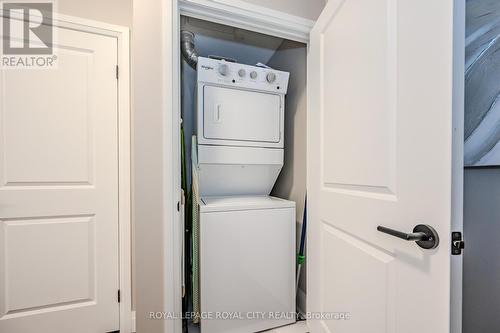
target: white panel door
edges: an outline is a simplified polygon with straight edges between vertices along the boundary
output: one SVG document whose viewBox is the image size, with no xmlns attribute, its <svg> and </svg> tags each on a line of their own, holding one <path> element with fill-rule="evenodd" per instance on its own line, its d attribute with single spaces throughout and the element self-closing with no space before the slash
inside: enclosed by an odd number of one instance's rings
<svg viewBox="0 0 500 333">
<path fill-rule="evenodd" d="M 452 144 L 453 22 L 453 0 L 330 0 L 311 33 L 308 66 L 308 188 L 309 214 L 307 310 L 316 313 L 334 312 L 345 313 L 338 319 L 309 320 L 310 332 L 359 333 L 363 332 L 382 333 L 450 333 L 450 249 Z M 407 241 L 376 230 L 379 225 L 410 234 L 419 223 L 432 226 L 439 234 L 440 243 L 436 249 L 423 249 L 413 241 Z"/>
<path fill-rule="evenodd" d="M 117 38 L 57 28 L 57 68 L 32 70 L 12 69 L 0 71 L 0 276 L 0 333 L 48 332 L 53 333 L 71 332 L 102 333 L 119 329 L 119 305 L 117 301 L 118 281 L 118 202 L 117 81 L 115 75 L 117 56 Z"/>
</svg>

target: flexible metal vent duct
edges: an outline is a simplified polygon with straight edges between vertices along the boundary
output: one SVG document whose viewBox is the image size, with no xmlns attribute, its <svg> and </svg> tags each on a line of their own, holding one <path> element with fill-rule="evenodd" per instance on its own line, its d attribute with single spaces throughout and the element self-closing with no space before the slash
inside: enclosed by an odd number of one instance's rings
<svg viewBox="0 0 500 333">
<path fill-rule="evenodd" d="M 192 32 L 183 30 L 181 32 L 181 50 L 183 57 L 186 61 L 192 68 L 196 70 L 197 69 L 198 55 L 198 54 L 195 49 L 194 39 L 194 35 Z"/>
</svg>

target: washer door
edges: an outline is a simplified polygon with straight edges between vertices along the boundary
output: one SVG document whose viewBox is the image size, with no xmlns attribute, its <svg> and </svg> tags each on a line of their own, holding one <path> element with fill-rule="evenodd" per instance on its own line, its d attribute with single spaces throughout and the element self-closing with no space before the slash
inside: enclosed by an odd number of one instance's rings
<svg viewBox="0 0 500 333">
<path fill-rule="evenodd" d="M 281 99 L 280 95 L 267 93 L 248 91 L 236 89 L 211 86 L 205 86 L 203 93 L 204 112 L 203 113 L 203 138 L 211 140 L 245 141 L 250 142 L 280 143 L 281 138 Z"/>
</svg>

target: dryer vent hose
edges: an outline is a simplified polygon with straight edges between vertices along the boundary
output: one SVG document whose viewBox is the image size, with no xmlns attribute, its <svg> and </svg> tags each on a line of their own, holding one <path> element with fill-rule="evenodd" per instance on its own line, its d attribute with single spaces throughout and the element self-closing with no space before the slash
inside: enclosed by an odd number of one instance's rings
<svg viewBox="0 0 500 333">
<path fill-rule="evenodd" d="M 181 48 L 182 56 L 191 67 L 196 70 L 198 61 L 198 54 L 195 49 L 194 38 L 194 33 L 190 32 L 191 31 L 182 30 L 180 39 L 181 41 Z"/>
</svg>

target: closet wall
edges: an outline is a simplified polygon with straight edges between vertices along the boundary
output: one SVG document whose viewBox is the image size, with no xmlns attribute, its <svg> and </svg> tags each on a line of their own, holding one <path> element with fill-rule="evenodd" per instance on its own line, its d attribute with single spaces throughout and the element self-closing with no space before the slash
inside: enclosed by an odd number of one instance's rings
<svg viewBox="0 0 500 333">
<path fill-rule="evenodd" d="M 297 240 L 297 249 L 299 245 L 302 225 L 304 202 L 306 192 L 307 120 L 306 78 L 307 58 L 307 51 L 306 44 L 285 40 L 276 51 L 267 64 L 271 67 L 290 72 L 290 78 L 287 96 L 285 102 L 285 164 L 271 194 L 278 197 L 288 199 L 296 202 Z M 306 265 L 302 265 L 301 279 L 297 301 L 298 308 L 302 311 L 306 311 Z"/>
</svg>

